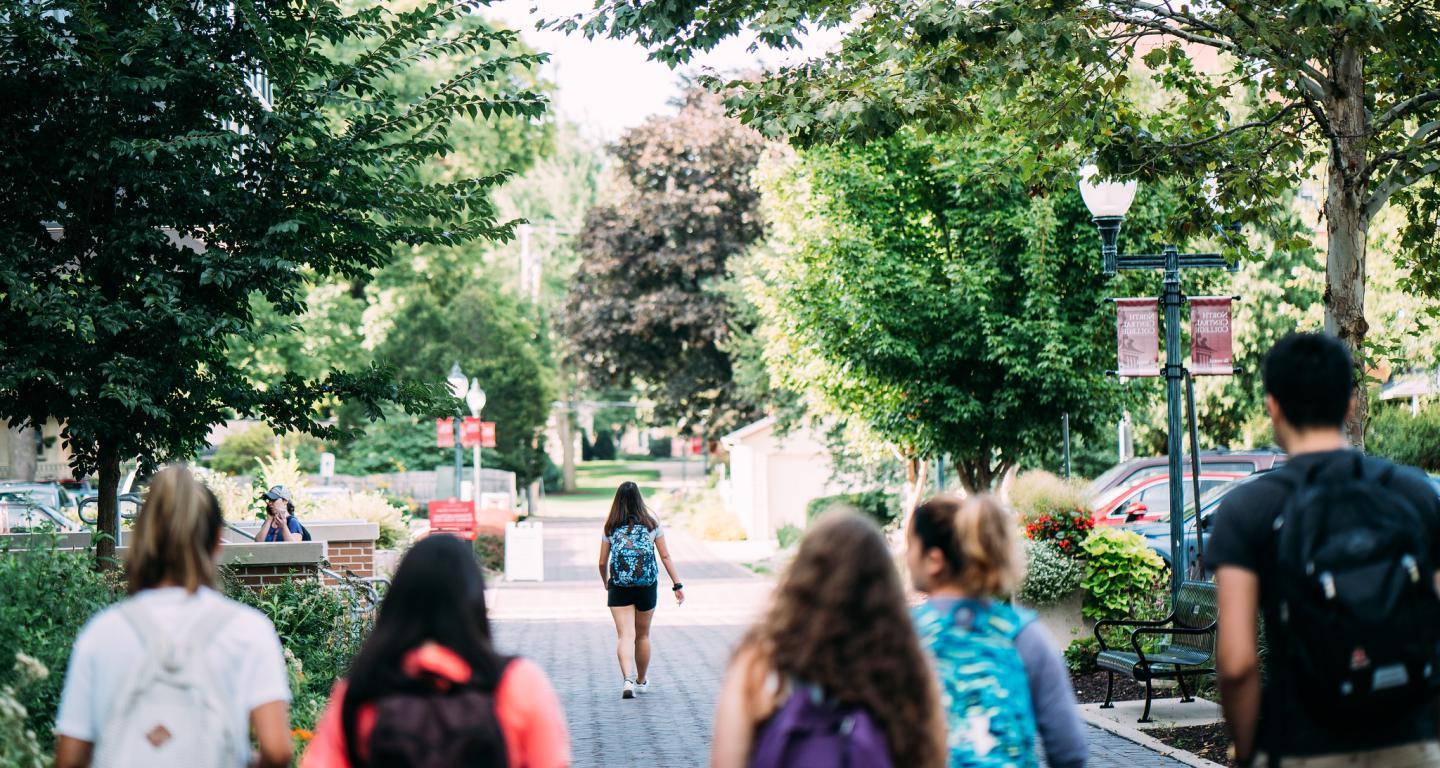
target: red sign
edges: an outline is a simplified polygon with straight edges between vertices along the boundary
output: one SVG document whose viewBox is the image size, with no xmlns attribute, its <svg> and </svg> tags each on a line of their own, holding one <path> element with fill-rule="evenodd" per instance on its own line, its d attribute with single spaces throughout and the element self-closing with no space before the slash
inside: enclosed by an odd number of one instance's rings
<svg viewBox="0 0 1440 768">
<path fill-rule="evenodd" d="M 462 422 L 461 438 L 463 447 L 473 447 L 477 445 L 484 448 L 496 448 L 495 422 L 482 422 L 479 418 L 471 417 L 465 417 Z"/>
<path fill-rule="evenodd" d="M 1118 375 L 1128 377 L 1154 377 L 1160 375 L 1158 325 L 1158 300 L 1151 298 L 1121 298 L 1115 300 L 1117 307 Z"/>
<path fill-rule="evenodd" d="M 444 500 L 436 500 L 428 503 L 430 526 L 432 532 L 453 534 L 461 538 L 473 540 L 476 535 L 476 524 L 475 507 L 473 501 L 452 498 Z"/>
<path fill-rule="evenodd" d="M 454 418 L 444 418 L 442 419 L 436 419 L 436 430 L 437 446 L 440 448 L 454 448 Z"/>
<path fill-rule="evenodd" d="M 1234 371 L 1232 332 L 1231 297 L 1195 297 L 1190 299 L 1191 311 L 1191 375 L 1232 375 Z"/>
<path fill-rule="evenodd" d="M 704 450 L 704 439 L 701 437 L 692 437 L 689 442 L 689 453 L 692 455 L 701 455 Z"/>
</svg>

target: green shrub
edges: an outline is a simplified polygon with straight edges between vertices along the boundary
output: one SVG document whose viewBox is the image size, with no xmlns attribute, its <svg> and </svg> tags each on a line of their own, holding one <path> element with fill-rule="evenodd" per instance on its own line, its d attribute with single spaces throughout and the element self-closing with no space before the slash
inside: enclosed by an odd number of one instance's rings
<svg viewBox="0 0 1440 768">
<path fill-rule="evenodd" d="M 371 615 L 355 616 L 345 591 L 327 587 L 315 579 L 296 578 L 257 590 L 248 589 L 227 574 L 225 585 L 227 596 L 266 613 L 274 625 L 291 667 L 292 700 L 291 709 L 291 726 L 312 731 L 336 680 L 344 674 L 371 627 Z"/>
<path fill-rule="evenodd" d="M 1064 657 L 1066 665 L 1072 674 L 1088 674 L 1097 671 L 1097 659 L 1100 648 L 1097 640 L 1093 636 L 1074 639 L 1065 650 Z"/>
<path fill-rule="evenodd" d="M 125 596 L 118 574 L 96 572 L 92 552 L 62 552 L 48 545 L 22 552 L 0 552 L 0 645 L 7 653 L 24 652 L 52 673 L 43 679 L 21 682 L 22 671 L 9 664 L 0 665 L 0 686 L 10 686 L 17 701 L 27 711 L 26 727 L 38 734 L 42 748 L 48 751 L 54 740 L 52 729 L 73 642 L 86 621 L 95 613 Z"/>
<path fill-rule="evenodd" d="M 500 535 L 483 533 L 478 535 L 472 544 L 476 557 L 483 569 L 487 572 L 502 572 L 504 568 L 504 537 Z"/>
<path fill-rule="evenodd" d="M 672 454 L 673 444 L 672 438 L 668 437 L 662 437 L 658 438 L 652 438 L 649 442 L 649 456 L 656 458 L 670 458 Z"/>
<path fill-rule="evenodd" d="M 1368 422 L 1366 448 L 1370 453 L 1387 458 L 1399 463 L 1415 466 L 1429 472 L 1440 472 L 1440 407 L 1431 406 L 1425 409 L 1415 416 L 1411 416 L 1408 407 L 1380 407 L 1373 411 Z"/>
<path fill-rule="evenodd" d="M 592 447 L 592 456 L 594 460 L 612 461 L 616 459 L 617 453 L 615 442 L 612 433 L 608 430 L 603 429 L 597 431 L 595 439 Z"/>
<path fill-rule="evenodd" d="M 1162 578 L 1165 572 L 1165 562 L 1154 553 L 1138 534 L 1115 527 L 1095 529 L 1081 546 L 1087 563 L 1082 585 L 1086 592 L 1083 614 L 1093 620 L 1129 617 L 1145 618 L 1152 612 L 1157 598 L 1163 598 Z"/>
<path fill-rule="evenodd" d="M 846 507 L 871 518 L 883 528 L 897 524 L 901 517 L 901 504 L 899 496 L 882 490 L 873 490 L 864 492 L 843 494 L 816 498 L 808 503 L 806 509 L 807 520 L 814 520 L 836 506 Z"/>
<path fill-rule="evenodd" d="M 1080 587 L 1084 574 L 1084 569 L 1076 560 L 1064 554 L 1055 542 L 1043 542 L 1031 541 L 1026 543 L 1027 567 L 1018 595 L 1019 599 L 1027 605 L 1040 607 L 1054 604 L 1064 599 Z"/>
<path fill-rule="evenodd" d="M 787 549 L 799 542 L 803 535 L 804 531 L 796 525 L 788 524 L 776 530 L 776 536 L 780 549 Z"/>
</svg>

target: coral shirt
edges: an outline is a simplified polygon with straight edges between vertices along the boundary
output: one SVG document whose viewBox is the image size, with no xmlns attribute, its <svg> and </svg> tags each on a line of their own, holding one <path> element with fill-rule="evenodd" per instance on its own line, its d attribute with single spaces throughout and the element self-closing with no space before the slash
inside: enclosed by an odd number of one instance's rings
<svg viewBox="0 0 1440 768">
<path fill-rule="evenodd" d="M 517 658 L 509 663 L 495 691 L 496 716 L 505 739 L 510 768 L 564 768 L 570 764 L 569 744 L 563 711 L 548 678 L 538 666 L 527 660 Z M 345 680 L 336 683 L 313 738 L 305 750 L 301 768 L 350 768 L 342 720 L 342 708 L 346 687 Z M 453 652 L 436 644 L 430 643 L 414 650 L 405 658 L 404 671 L 413 677 L 425 672 L 457 682 L 465 682 L 471 677 L 467 663 Z M 375 720 L 374 706 L 364 706 L 359 713 L 356 731 L 367 742 Z"/>
</svg>

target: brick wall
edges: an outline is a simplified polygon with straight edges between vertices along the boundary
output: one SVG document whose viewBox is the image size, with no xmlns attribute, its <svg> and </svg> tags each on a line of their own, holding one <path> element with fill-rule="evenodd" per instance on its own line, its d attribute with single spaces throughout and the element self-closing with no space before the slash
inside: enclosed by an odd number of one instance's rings
<svg viewBox="0 0 1440 768">
<path fill-rule="evenodd" d="M 359 577 L 370 577 L 375 575 L 375 549 L 373 540 L 339 540 L 326 542 L 326 556 L 330 570 L 343 574 L 348 570 Z M 335 584 L 336 580 L 326 575 L 325 579 L 327 584 Z"/>
<path fill-rule="evenodd" d="M 293 565 L 236 565 L 231 568 L 242 584 L 253 589 L 280 584 L 287 579 L 315 579 L 318 574 L 318 565 L 291 564 Z"/>
</svg>

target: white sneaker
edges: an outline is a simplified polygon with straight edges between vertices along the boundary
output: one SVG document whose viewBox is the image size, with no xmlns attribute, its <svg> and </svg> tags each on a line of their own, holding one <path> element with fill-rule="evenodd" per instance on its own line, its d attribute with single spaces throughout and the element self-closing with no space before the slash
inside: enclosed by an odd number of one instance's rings
<svg viewBox="0 0 1440 768">
<path fill-rule="evenodd" d="M 625 678 L 622 690 L 622 699 L 632 699 L 635 695 L 635 683 L 628 678 Z"/>
<path fill-rule="evenodd" d="M 635 682 L 634 689 L 637 694 L 644 694 L 648 692 L 648 684 L 649 686 L 648 680 L 645 682 Z"/>
</svg>

